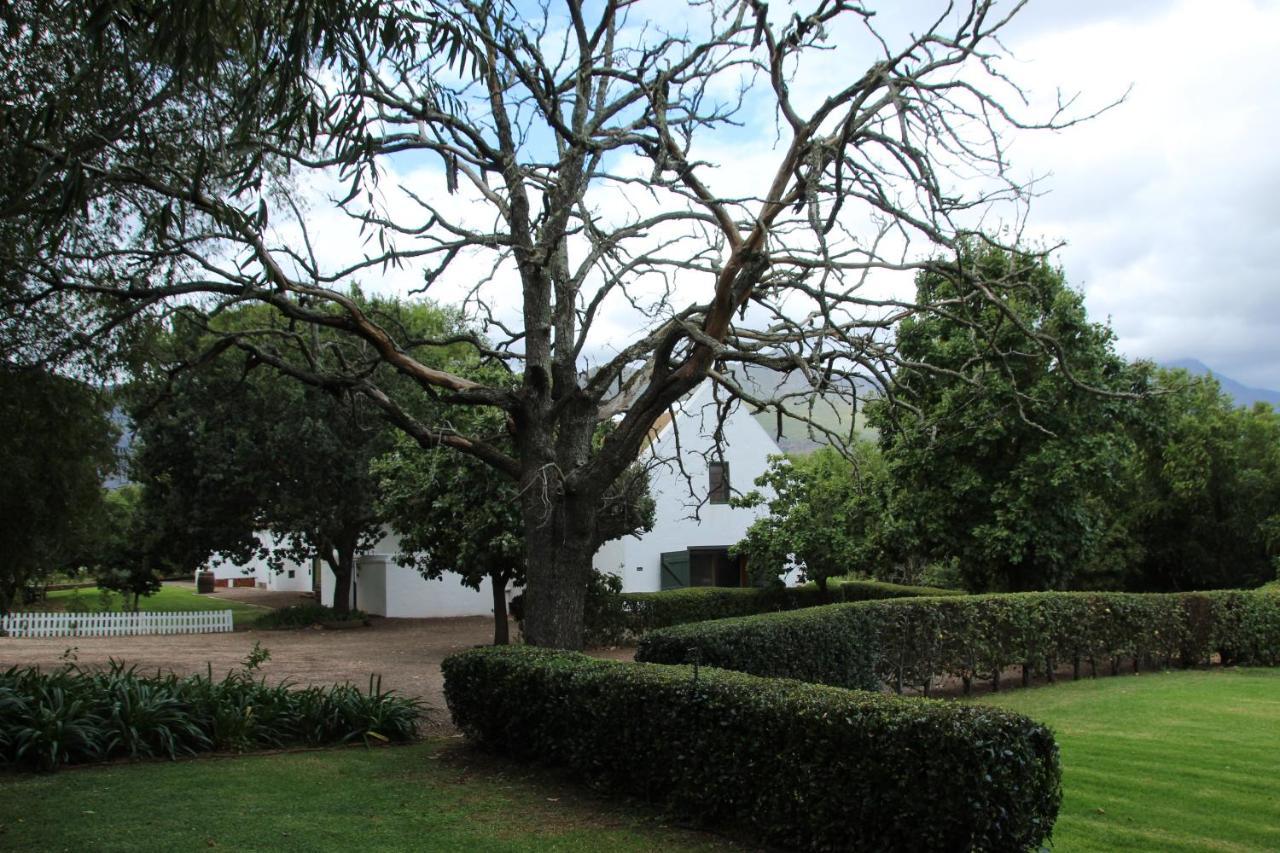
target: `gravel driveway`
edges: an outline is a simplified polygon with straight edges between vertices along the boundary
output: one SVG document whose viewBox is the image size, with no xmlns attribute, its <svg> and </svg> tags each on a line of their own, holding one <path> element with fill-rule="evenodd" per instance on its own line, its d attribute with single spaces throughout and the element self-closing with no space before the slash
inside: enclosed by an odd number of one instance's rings
<svg viewBox="0 0 1280 853">
<path fill-rule="evenodd" d="M 105 638 L 18 639 L 0 637 L 0 669 L 15 664 L 57 665 L 70 647 L 81 665 L 104 665 L 113 657 L 148 670 L 160 668 L 184 674 L 201 671 L 210 663 L 216 676 L 236 667 L 258 641 L 272 656 L 260 671 L 271 681 L 286 679 L 305 684 L 323 684 L 348 681 L 365 686 L 371 673 L 381 674 L 383 687 L 421 698 L 434 711 L 427 731 L 433 734 L 453 733 L 444 700 L 440 663 L 449 653 L 492 642 L 492 621 L 488 616 L 444 619 L 373 619 L 371 627 L 339 630 L 311 629 L 271 631 L 251 630 L 217 634 Z"/>
</svg>

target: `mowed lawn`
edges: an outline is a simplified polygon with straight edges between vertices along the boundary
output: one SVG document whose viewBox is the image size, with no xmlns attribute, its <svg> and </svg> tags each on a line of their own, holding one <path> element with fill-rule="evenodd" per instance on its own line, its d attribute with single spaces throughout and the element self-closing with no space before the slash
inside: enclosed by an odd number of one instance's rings
<svg viewBox="0 0 1280 853">
<path fill-rule="evenodd" d="M 1179 671 L 1087 680 L 994 696 L 994 703 L 1051 725 L 1060 744 L 1064 771 L 1064 804 L 1053 835 L 1054 851 L 1239 851 L 1280 850 L 1280 670 L 1231 669 L 1203 671 Z"/>
<path fill-rule="evenodd" d="M 672 826 L 657 812 L 637 803 L 616 802 L 593 795 L 563 776 L 488 758 L 449 738 L 404 747 L 350 748 L 323 751 L 72 769 L 49 775 L 0 774 L 0 850 L 61 851 L 192 851 L 196 850 L 275 851 L 361 850 L 376 851 L 611 851 L 722 851 L 742 849 L 712 835 Z"/>
<path fill-rule="evenodd" d="M 165 583 L 155 595 L 139 598 L 139 610 L 155 612 L 184 612 L 193 611 L 232 610 L 234 623 L 237 627 L 252 624 L 270 609 L 217 597 L 198 595 L 192 584 Z M 46 609 L 65 610 L 73 600 L 87 611 L 117 611 L 122 609 L 123 597 L 115 593 L 109 593 L 104 597 L 100 590 L 92 588 L 49 591 L 47 603 L 38 603 L 27 608 L 35 610 Z"/>
</svg>

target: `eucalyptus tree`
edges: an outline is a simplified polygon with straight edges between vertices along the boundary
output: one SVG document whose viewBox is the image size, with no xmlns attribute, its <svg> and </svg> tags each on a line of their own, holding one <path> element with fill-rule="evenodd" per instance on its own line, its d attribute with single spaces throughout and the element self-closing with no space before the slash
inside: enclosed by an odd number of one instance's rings
<svg viewBox="0 0 1280 853">
<path fill-rule="evenodd" d="M 1000 36 L 1024 4 L 969 0 L 908 23 L 841 0 L 817 0 L 786 15 L 758 0 L 712 0 L 665 9 L 623 2 L 331 4 L 357 22 L 349 28 L 290 28 L 286 4 L 269 4 L 267 53 L 234 16 L 217 28 L 227 49 L 183 80 L 169 121 L 146 109 L 153 82 L 130 96 L 143 118 L 84 153 L 61 139 L 29 134 L 15 143 L 40 163 L 10 209 L 24 217 L 60 187 L 82 212 L 116 211 L 117 230 L 24 255 L 23 311 L 78 294 L 104 307 L 104 323 L 198 299 L 204 309 L 245 301 L 268 303 L 293 322 L 337 330 L 364 348 L 334 344 L 293 359 L 269 336 L 238 329 L 223 342 L 304 383 L 361 394 L 418 443 L 468 454 L 517 486 L 528 575 L 526 635 L 533 644 L 580 645 L 583 591 L 601 537 L 601 501 L 646 445 L 654 422 L 704 380 L 749 406 L 804 417 L 784 394 L 740 387 L 730 368 L 747 363 L 799 375 L 815 390 L 874 388 L 893 397 L 892 377 L 902 361 L 888 332 L 904 318 L 949 308 L 893 295 L 877 278 L 882 272 L 927 267 L 993 205 L 1019 206 L 1028 196 L 1005 157 L 1010 131 L 1068 126 L 1084 116 L 1060 106 L 1034 115 L 1006 69 Z M 345 293 L 350 281 L 372 282 L 408 268 L 428 294 L 463 293 L 477 333 L 410 340 L 375 320 Z M 416 395 L 495 411 L 507 426 L 504 443 L 413 412 Z M 431 366 L 427 352 L 463 341 L 518 382 L 490 384 Z M 739 164 L 745 126 L 762 127 L 777 143 Z M 372 362 L 389 365 L 414 387 L 410 392 L 381 385 Z M 128 59 L 136 30 L 106 28 L 104 40 Z M 360 238 L 333 238 L 334 212 L 360 227 Z M 301 199 L 306 186 L 340 181 L 332 198 Z M 266 121 L 256 128 L 235 112 L 247 100 Z M 154 73 L 183 66 L 183 57 L 166 54 Z M 1005 294 L 997 281 L 981 292 L 1001 305 Z M 603 422 L 613 427 L 598 447 L 592 441 Z"/>
</svg>

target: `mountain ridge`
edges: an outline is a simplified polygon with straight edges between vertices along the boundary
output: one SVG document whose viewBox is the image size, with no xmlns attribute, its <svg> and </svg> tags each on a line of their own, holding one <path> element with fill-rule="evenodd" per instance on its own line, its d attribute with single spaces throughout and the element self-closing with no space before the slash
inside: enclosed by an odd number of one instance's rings
<svg viewBox="0 0 1280 853">
<path fill-rule="evenodd" d="M 1214 370 L 1197 359 L 1191 358 L 1181 358 L 1160 363 L 1162 367 L 1185 370 L 1194 375 L 1211 375 L 1216 379 L 1224 391 L 1230 395 L 1239 406 L 1250 407 L 1256 402 L 1265 402 L 1280 409 L 1280 391 L 1250 387 L 1227 376 L 1218 371 Z"/>
</svg>

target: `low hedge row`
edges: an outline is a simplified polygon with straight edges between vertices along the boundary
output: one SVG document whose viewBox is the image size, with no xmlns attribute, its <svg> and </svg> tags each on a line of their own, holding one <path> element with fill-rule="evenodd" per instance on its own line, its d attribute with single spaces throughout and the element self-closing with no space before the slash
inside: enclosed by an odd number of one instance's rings
<svg viewBox="0 0 1280 853">
<path fill-rule="evenodd" d="M 1000 674 L 1011 666 L 1022 665 L 1024 680 L 1041 667 L 1051 679 L 1060 663 L 1072 662 L 1077 678 L 1083 665 L 1094 675 L 1102 665 L 1115 672 L 1123 661 L 1160 667 L 1195 665 L 1218 655 L 1224 663 L 1271 665 L 1280 664 L 1280 594 L 1263 591 L 1223 591 L 1169 594 L 1079 593 L 1031 593 L 903 599 L 845 604 L 672 627 L 647 634 L 639 643 L 636 660 L 663 663 L 701 663 L 755 674 L 867 689 L 918 687 L 928 692 L 935 678 L 948 675 L 962 680 L 967 690 L 975 678 L 990 678 L 998 690 Z"/>
<path fill-rule="evenodd" d="M 313 603 L 302 603 L 273 610 L 260 616 L 253 627 L 260 629 L 288 629 L 303 628 L 337 622 L 366 622 L 368 618 L 367 614 L 359 610 L 352 610 L 340 613 L 331 607 Z"/>
<path fill-rule="evenodd" d="M 217 681 L 209 676 L 143 675 L 116 662 L 106 671 L 88 671 L 70 665 L 47 673 L 37 668 L 12 668 L 0 674 L 0 763 L 29 769 L 52 770 L 61 766 L 117 758 L 171 758 L 213 750 L 244 750 L 302 745 L 324 745 L 358 741 L 405 741 L 415 739 L 423 712 L 420 700 L 394 695 L 372 679 L 367 692 L 348 684 L 297 689 L 287 684 L 270 685 L 254 678 L 246 668 Z"/>
<path fill-rule="evenodd" d="M 445 694 L 456 725 L 480 746 L 506 755 L 570 768 L 595 787 L 641 795 L 698 820 L 750 830 L 763 840 L 791 848 L 831 850 L 1023 850 L 1035 847 L 1049 837 L 1061 800 L 1059 755 L 1050 731 L 1028 718 L 998 709 L 878 695 L 711 669 L 607 662 L 577 654 L 522 647 L 472 649 L 444 660 Z"/>
<path fill-rule="evenodd" d="M 640 637 L 651 630 L 683 624 L 724 618 L 798 609 L 833 603 L 921 596 L 962 595 L 957 591 L 928 587 L 908 586 L 871 580 L 833 581 L 824 595 L 814 584 L 794 587 L 752 588 L 698 587 L 650 593 L 618 593 L 597 595 L 596 606 L 587 608 L 586 636 L 589 644 L 609 645 Z"/>
</svg>

